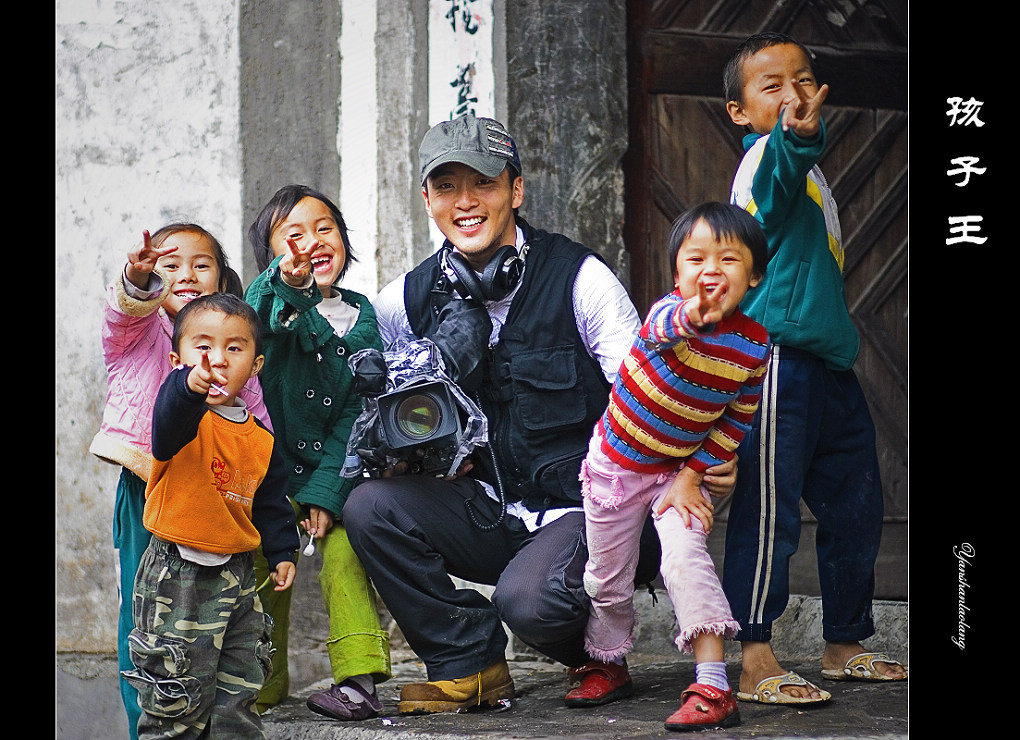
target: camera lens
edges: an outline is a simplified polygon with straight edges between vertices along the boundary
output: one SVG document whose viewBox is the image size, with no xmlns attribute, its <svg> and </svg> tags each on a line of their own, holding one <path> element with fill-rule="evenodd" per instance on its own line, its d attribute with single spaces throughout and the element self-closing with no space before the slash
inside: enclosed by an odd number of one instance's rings
<svg viewBox="0 0 1020 740">
<path fill-rule="evenodd" d="M 401 401 L 397 407 L 395 413 L 396 422 L 401 430 L 410 437 L 418 439 L 425 439 L 432 435 L 439 426 L 442 419 L 441 409 L 434 398 L 424 395 L 412 395 Z"/>
</svg>

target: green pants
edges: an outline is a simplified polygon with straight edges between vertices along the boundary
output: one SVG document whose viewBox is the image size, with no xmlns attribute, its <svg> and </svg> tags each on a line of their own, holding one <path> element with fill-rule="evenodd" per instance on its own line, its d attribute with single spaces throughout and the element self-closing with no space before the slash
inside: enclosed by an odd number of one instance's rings
<svg viewBox="0 0 1020 740">
<path fill-rule="evenodd" d="M 381 629 L 374 593 L 367 575 L 351 546 L 345 529 L 337 523 L 322 540 L 315 541 L 323 556 L 319 579 L 323 600 L 330 622 L 330 632 L 326 644 L 334 681 L 338 684 L 348 677 L 365 674 L 372 674 L 378 683 L 391 677 L 391 669 L 388 633 Z"/>
<path fill-rule="evenodd" d="M 255 702 L 271 667 L 271 643 L 272 619 L 264 614 L 257 592 L 251 552 L 238 554 L 222 565 L 204 566 L 182 559 L 176 546 L 154 537 L 143 555 L 135 582 L 132 607 L 134 627 L 128 639 L 133 669 L 122 674 L 137 689 L 142 713 L 138 723 L 138 738 L 264 737 Z"/>
<path fill-rule="evenodd" d="M 272 660 L 272 673 L 265 683 L 257 703 L 258 712 L 262 713 L 289 697 L 290 691 L 289 657 L 288 650 L 289 620 L 294 586 L 283 591 L 275 591 L 273 582 L 266 582 L 270 574 L 268 563 L 260 548 L 256 551 L 254 563 L 256 582 L 260 586 L 259 595 L 264 611 L 271 616 L 274 622 L 273 643 L 275 650 Z M 297 519 L 303 517 L 300 508 L 291 501 Z"/>
</svg>

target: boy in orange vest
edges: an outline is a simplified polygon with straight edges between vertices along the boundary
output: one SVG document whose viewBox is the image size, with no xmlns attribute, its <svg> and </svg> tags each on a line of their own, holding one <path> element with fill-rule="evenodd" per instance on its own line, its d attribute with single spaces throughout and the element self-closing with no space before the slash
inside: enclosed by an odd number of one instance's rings
<svg viewBox="0 0 1020 740">
<path fill-rule="evenodd" d="M 147 486 L 143 522 L 153 536 L 136 576 L 133 598 L 134 629 L 128 639 L 134 669 L 123 674 L 138 689 L 142 714 L 137 725 L 140 739 L 184 726 L 216 736 L 263 737 L 255 702 L 270 669 L 272 619 L 263 612 L 255 582 L 253 553 L 261 543 L 277 591 L 289 589 L 295 574 L 294 554 L 299 545 L 293 510 L 284 494 L 287 477 L 274 446 L 274 437 L 238 398 L 238 392 L 262 366 L 260 323 L 251 308 L 241 299 L 221 292 L 192 300 L 177 313 L 169 360 L 174 369 L 160 388 L 154 408 L 152 440 L 153 464 Z"/>
</svg>

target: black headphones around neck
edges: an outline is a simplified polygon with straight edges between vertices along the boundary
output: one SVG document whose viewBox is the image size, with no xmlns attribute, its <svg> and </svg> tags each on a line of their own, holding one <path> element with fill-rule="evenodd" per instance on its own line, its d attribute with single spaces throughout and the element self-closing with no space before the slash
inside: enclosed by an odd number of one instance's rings
<svg viewBox="0 0 1020 740">
<path fill-rule="evenodd" d="M 472 298 L 482 302 L 503 300 L 517 285 L 523 273 L 525 263 L 524 259 L 527 249 L 526 244 L 519 256 L 515 247 L 511 245 L 505 245 L 500 247 L 487 264 L 480 277 L 472 268 L 465 258 L 454 249 L 448 246 L 442 247 L 440 259 L 442 270 L 453 289 L 465 299 Z"/>
</svg>

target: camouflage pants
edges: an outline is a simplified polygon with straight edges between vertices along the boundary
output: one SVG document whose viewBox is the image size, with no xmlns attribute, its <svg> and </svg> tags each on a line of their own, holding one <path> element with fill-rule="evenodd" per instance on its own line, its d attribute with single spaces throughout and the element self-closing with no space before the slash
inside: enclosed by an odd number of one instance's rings
<svg viewBox="0 0 1020 740">
<path fill-rule="evenodd" d="M 129 649 L 134 669 L 122 673 L 138 690 L 142 713 L 138 725 L 139 738 L 264 738 L 255 702 L 271 668 L 272 647 L 270 641 L 273 620 L 263 612 L 257 593 L 251 552 L 235 555 L 223 566 L 204 566 L 182 559 L 175 545 L 153 538 L 142 559 L 133 591 L 133 629 L 129 637 Z"/>
</svg>

